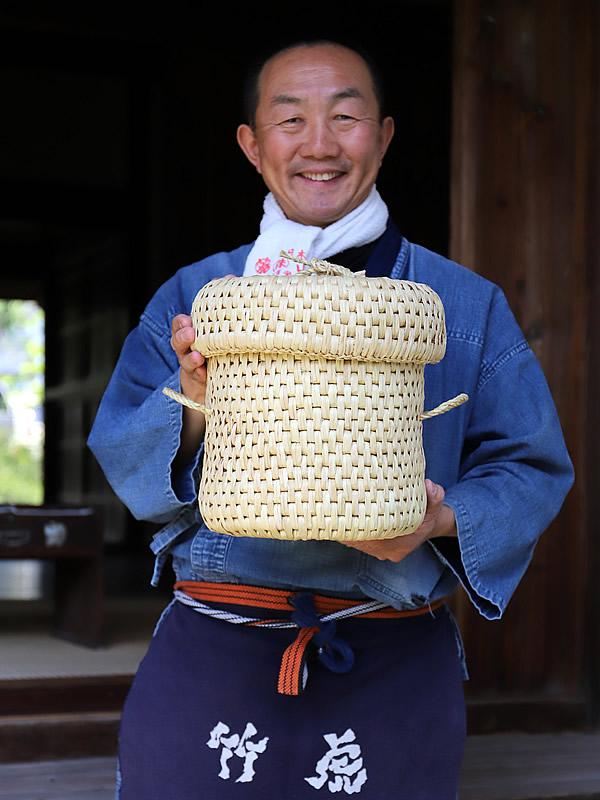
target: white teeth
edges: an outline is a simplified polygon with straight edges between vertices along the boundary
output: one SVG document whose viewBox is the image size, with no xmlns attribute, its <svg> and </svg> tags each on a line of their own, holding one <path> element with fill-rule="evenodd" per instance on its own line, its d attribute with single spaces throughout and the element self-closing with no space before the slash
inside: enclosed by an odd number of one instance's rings
<svg viewBox="0 0 600 800">
<path fill-rule="evenodd" d="M 336 172 L 328 172 L 326 173 L 301 173 L 304 178 L 315 181 L 328 181 L 334 179 L 342 173 Z"/>
</svg>

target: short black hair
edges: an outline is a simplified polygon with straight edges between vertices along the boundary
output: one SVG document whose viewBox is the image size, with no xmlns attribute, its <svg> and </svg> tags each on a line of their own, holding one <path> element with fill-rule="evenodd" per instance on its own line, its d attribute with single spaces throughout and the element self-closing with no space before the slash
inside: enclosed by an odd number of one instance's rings
<svg viewBox="0 0 600 800">
<path fill-rule="evenodd" d="M 265 51 L 250 65 L 245 76 L 243 92 L 243 108 L 246 121 L 254 130 L 256 122 L 256 114 L 259 102 L 259 88 L 260 78 L 264 68 L 274 58 L 284 53 L 300 48 L 311 48 L 323 45 L 341 47 L 353 52 L 363 60 L 370 74 L 374 92 L 378 105 L 380 122 L 385 115 L 385 98 L 384 83 L 380 70 L 373 58 L 362 46 L 355 43 L 350 43 L 325 39 L 315 39 L 313 40 L 303 40 L 287 43 Z"/>
</svg>

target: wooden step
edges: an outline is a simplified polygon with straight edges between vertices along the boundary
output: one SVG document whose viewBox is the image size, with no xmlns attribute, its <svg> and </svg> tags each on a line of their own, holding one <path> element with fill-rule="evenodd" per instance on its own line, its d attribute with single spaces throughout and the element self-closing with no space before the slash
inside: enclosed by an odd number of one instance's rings
<svg viewBox="0 0 600 800">
<path fill-rule="evenodd" d="M 83 678 L 15 680 L 0 681 L 0 763 L 19 762 L 112 755 L 116 753 L 119 719 L 124 700 L 132 680 L 132 676 L 91 676 Z"/>
<path fill-rule="evenodd" d="M 459 800 L 549 800 L 600 800 L 600 735 L 581 733 L 535 734 L 512 733 L 468 737 L 460 784 Z"/>
<path fill-rule="evenodd" d="M 31 763 L 0 764 L 0 800 L 76 800 L 114 800 L 115 790 L 116 758 L 112 757 L 91 758 Z"/>
<path fill-rule="evenodd" d="M 110 712 L 86 712 L 0 717 L 0 763 L 44 761 L 56 759 L 79 758 L 94 756 L 116 756 L 120 711 Z"/>
<path fill-rule="evenodd" d="M 133 675 L 111 675 L 109 676 L 97 676 L 11 680 L 0 680 L 0 720 L 7 715 L 25 716 L 29 714 L 75 713 L 81 711 L 120 711 L 133 679 Z"/>
</svg>

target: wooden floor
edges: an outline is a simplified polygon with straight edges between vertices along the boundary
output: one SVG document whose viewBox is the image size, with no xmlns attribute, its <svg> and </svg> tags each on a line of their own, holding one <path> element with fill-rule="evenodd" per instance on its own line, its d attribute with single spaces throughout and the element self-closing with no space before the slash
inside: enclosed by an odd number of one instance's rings
<svg viewBox="0 0 600 800">
<path fill-rule="evenodd" d="M 32 763 L 8 764 L 0 765 L 0 799 L 5 800 L 115 800 L 115 773 L 116 759 L 112 757 L 103 757 Z"/>
<path fill-rule="evenodd" d="M 559 735 L 505 735 L 469 737 L 459 792 L 460 800 L 585 800 L 600 800 L 600 735 L 563 734 Z M 0 800 L 114 800 L 116 761 L 113 757 L 19 764 L 0 765 Z"/>
<path fill-rule="evenodd" d="M 600 800 L 600 735 L 573 734 L 569 733 L 536 735 L 520 734 L 504 734 L 468 737 L 465 757 L 460 786 L 460 800 L 540 800 L 544 798 L 560 798 L 564 800 Z"/>
</svg>

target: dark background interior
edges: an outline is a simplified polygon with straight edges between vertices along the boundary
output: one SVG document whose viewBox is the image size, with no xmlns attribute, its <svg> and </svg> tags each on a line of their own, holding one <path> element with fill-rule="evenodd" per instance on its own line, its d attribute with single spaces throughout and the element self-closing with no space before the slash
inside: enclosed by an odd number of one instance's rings
<svg viewBox="0 0 600 800">
<path fill-rule="evenodd" d="M 406 237 L 445 254 L 448 244 L 451 75 L 451 2 L 445 1 L 344 6 L 329 4 L 300 8 L 266 3 L 252 9 L 177 2 L 157 9 L 137 2 L 5 2 L 0 17 L 0 73 L 3 121 L 0 130 L 0 297 L 38 298 L 47 313 L 45 502 L 95 504 L 103 509 L 107 555 L 107 592 L 145 591 L 152 565 L 147 546 L 153 527 L 133 520 L 116 499 L 84 444 L 94 415 L 126 334 L 157 287 L 179 267 L 219 250 L 232 248 L 255 237 L 262 210 L 263 184 L 235 143 L 235 130 L 242 118 L 241 89 L 246 65 L 262 50 L 291 40 L 322 38 L 353 40 L 367 48 L 379 63 L 386 80 L 388 112 L 396 119 L 396 134 L 377 185 Z"/>
</svg>

